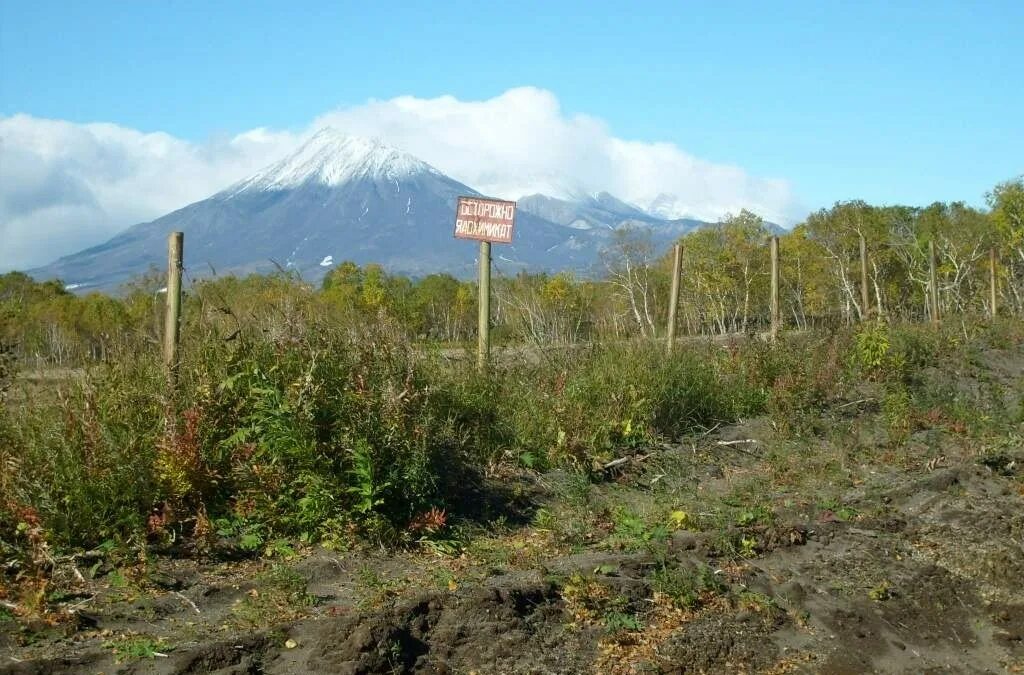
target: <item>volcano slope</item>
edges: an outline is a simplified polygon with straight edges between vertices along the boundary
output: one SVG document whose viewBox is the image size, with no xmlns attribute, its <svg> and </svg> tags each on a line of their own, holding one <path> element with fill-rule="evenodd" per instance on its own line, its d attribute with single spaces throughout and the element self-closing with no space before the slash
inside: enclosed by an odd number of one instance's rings
<svg viewBox="0 0 1024 675">
<path fill-rule="evenodd" d="M 289 549 L 265 559 L 111 559 L 99 553 L 81 563 L 95 567 L 61 600 L 77 618 L 70 626 L 0 619 L 1 673 L 487 673 L 796 672 L 839 673 L 1016 672 L 1024 669 L 1024 355 L 1019 332 L 999 339 L 966 337 L 941 357 L 914 364 L 912 381 L 902 389 L 885 380 L 884 372 L 829 400 L 792 397 L 775 390 L 769 415 L 694 433 L 673 443 L 633 448 L 618 461 L 590 472 L 509 472 L 486 479 L 504 512 L 485 527 L 468 528 L 429 550 L 403 551 Z"/>
</svg>

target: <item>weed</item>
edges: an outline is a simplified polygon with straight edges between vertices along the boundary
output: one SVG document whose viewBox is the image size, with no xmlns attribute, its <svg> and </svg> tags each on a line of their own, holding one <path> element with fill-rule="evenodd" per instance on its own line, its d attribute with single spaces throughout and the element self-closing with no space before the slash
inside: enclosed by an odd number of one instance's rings
<svg viewBox="0 0 1024 675">
<path fill-rule="evenodd" d="M 544 531 L 553 531 L 557 525 L 557 518 L 553 511 L 547 508 L 541 507 L 535 511 L 533 518 L 533 526 L 539 530 Z"/>
<path fill-rule="evenodd" d="M 836 498 L 823 500 L 818 504 L 821 511 L 840 521 L 845 522 L 853 520 L 860 514 L 857 509 L 849 505 L 845 504 Z"/>
<path fill-rule="evenodd" d="M 727 588 L 725 582 L 709 567 L 703 564 L 691 569 L 670 565 L 661 565 L 652 576 L 651 584 L 653 590 L 669 598 L 676 607 L 687 609 L 697 608 L 712 597 L 723 594 Z"/>
<path fill-rule="evenodd" d="M 612 597 L 608 587 L 591 577 L 578 573 L 574 573 L 561 584 L 560 592 L 565 604 L 566 611 L 579 623 L 588 624 L 598 622 L 605 612 L 606 608 Z"/>
<path fill-rule="evenodd" d="M 741 558 L 751 558 L 756 556 L 758 549 L 758 541 L 756 537 L 745 535 L 741 536 L 739 541 L 740 545 L 739 554 Z"/>
<path fill-rule="evenodd" d="M 685 529 L 690 522 L 689 514 L 682 510 L 675 510 L 670 513 L 668 519 L 668 524 L 675 529 Z"/>
<path fill-rule="evenodd" d="M 868 598 L 876 602 L 881 602 L 894 598 L 895 594 L 893 589 L 888 581 L 884 580 L 873 587 L 868 591 Z"/>
<path fill-rule="evenodd" d="M 758 525 L 769 525 L 774 521 L 775 517 L 774 511 L 768 506 L 759 504 L 753 507 L 744 509 L 737 515 L 735 523 L 741 527 L 746 527 Z"/>
<path fill-rule="evenodd" d="M 581 509 L 586 507 L 590 504 L 593 485 L 588 474 L 581 472 L 572 472 L 567 480 L 562 492 L 564 502 L 568 507 L 576 509 Z"/>
<path fill-rule="evenodd" d="M 254 587 L 248 592 L 242 602 L 234 608 L 235 615 L 244 623 L 250 625 L 264 625 L 300 615 L 307 608 L 315 604 L 316 598 L 308 593 L 305 579 L 297 572 L 284 564 L 274 563 L 257 577 Z"/>
<path fill-rule="evenodd" d="M 737 594 L 736 599 L 740 607 L 752 610 L 761 613 L 773 613 L 779 610 L 778 604 L 774 598 L 758 592 L 747 589 L 742 591 Z"/>
<path fill-rule="evenodd" d="M 910 394 L 904 386 L 894 385 L 885 395 L 882 404 L 882 410 L 892 442 L 897 445 L 905 443 L 911 431 L 911 403 Z"/>
<path fill-rule="evenodd" d="M 127 577 L 118 569 L 113 569 L 106 578 L 111 587 L 118 589 L 123 589 L 128 587 L 130 583 Z"/>
<path fill-rule="evenodd" d="M 877 375 L 887 363 L 887 358 L 891 346 L 887 327 L 882 323 L 870 324 L 857 333 L 856 338 L 854 356 L 858 366 L 869 375 Z"/>
<path fill-rule="evenodd" d="M 636 632 L 641 631 L 643 627 L 640 621 L 635 615 L 615 610 L 608 610 L 603 617 L 603 622 L 606 632 L 613 634 L 625 631 L 632 632 Z"/>
<path fill-rule="evenodd" d="M 457 590 L 458 586 L 455 574 L 448 568 L 439 566 L 432 569 L 431 575 L 436 586 L 441 589 L 452 591 Z"/>
<path fill-rule="evenodd" d="M 669 537 L 668 527 L 662 523 L 650 524 L 633 512 L 624 508 L 619 508 L 613 514 L 614 530 L 608 542 L 612 547 L 628 550 L 639 550 L 644 548 L 663 544 Z"/>
<path fill-rule="evenodd" d="M 368 565 L 362 565 L 358 571 L 358 579 L 361 585 L 365 590 L 359 604 L 365 608 L 373 608 L 381 605 L 395 597 L 404 584 L 403 580 L 388 579 Z"/>
<path fill-rule="evenodd" d="M 145 635 L 131 635 L 104 642 L 102 646 L 112 651 L 117 662 L 145 659 L 150 659 L 167 656 L 166 652 L 174 649 L 162 638 L 156 638 Z"/>
</svg>

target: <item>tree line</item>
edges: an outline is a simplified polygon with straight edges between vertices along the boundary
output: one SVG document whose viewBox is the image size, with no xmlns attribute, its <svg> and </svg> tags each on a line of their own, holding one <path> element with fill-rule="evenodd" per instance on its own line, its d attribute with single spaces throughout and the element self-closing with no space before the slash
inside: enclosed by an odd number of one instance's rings
<svg viewBox="0 0 1024 675">
<path fill-rule="evenodd" d="M 899 322 L 930 318 L 930 250 L 934 246 L 940 315 L 983 315 L 989 311 L 989 257 L 994 250 L 997 261 L 997 302 L 1002 313 L 1024 315 L 1024 177 L 998 184 L 987 196 L 987 210 L 955 202 L 918 207 L 870 205 L 861 201 L 842 202 L 813 213 L 789 232 L 778 232 L 747 210 L 680 237 L 682 256 L 677 332 L 692 335 L 761 331 L 767 327 L 770 286 L 768 239 L 778 235 L 781 253 L 781 308 L 785 329 L 804 329 L 825 324 L 850 324 L 874 317 Z M 449 344 L 470 342 L 476 334 L 476 284 L 442 273 L 415 279 L 386 272 L 381 266 L 342 262 L 316 287 L 288 274 L 196 280 L 187 291 L 184 311 L 186 336 L 190 315 L 206 319 L 203 326 L 218 325 L 227 339 L 241 331 L 278 334 L 294 330 L 304 317 L 329 317 L 344 324 L 387 318 L 419 341 Z M 566 343 L 663 335 L 667 319 L 672 254 L 657 251 L 643 228 L 620 228 L 602 253 L 599 268 L 587 279 L 567 273 L 525 273 L 497 277 L 492 281 L 493 338 L 500 342 Z M 126 341 L 160 341 L 163 276 L 161 271 L 153 270 L 127 284 L 118 295 L 73 295 L 58 281 L 37 282 L 19 271 L 0 275 L 0 347 L 25 362 L 64 366 L 105 359 L 111 347 Z M 867 250 L 867 294 L 861 286 L 861 241 Z"/>
</svg>

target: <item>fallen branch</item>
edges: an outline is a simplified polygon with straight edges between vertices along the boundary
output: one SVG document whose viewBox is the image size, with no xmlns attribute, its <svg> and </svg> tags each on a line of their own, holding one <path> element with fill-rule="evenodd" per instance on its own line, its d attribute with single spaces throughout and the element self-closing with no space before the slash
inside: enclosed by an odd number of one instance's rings
<svg viewBox="0 0 1024 675">
<path fill-rule="evenodd" d="M 175 590 L 172 594 L 179 598 L 191 607 L 197 614 L 201 614 L 201 611 L 193 601 L 183 594 Z"/>
<path fill-rule="evenodd" d="M 837 409 L 840 409 L 868 402 L 875 401 L 876 399 L 870 397 L 850 402 L 837 406 Z"/>
<path fill-rule="evenodd" d="M 629 456 L 618 458 L 607 463 L 602 466 L 602 470 L 608 470 L 625 464 L 631 461 L 638 462 L 646 460 L 651 455 L 644 455 L 640 456 Z"/>
<path fill-rule="evenodd" d="M 67 608 L 69 612 L 73 612 L 91 601 L 95 599 L 96 595 L 93 595 L 79 602 L 72 605 Z"/>
<path fill-rule="evenodd" d="M 725 441 L 717 441 L 716 445 L 730 448 L 758 459 L 761 459 L 761 456 L 741 446 L 748 444 L 760 444 L 760 441 L 753 439 L 739 439 L 741 440 Z"/>
<path fill-rule="evenodd" d="M 701 433 L 700 438 L 705 438 L 711 434 L 721 426 L 720 422 L 707 429 Z"/>
</svg>

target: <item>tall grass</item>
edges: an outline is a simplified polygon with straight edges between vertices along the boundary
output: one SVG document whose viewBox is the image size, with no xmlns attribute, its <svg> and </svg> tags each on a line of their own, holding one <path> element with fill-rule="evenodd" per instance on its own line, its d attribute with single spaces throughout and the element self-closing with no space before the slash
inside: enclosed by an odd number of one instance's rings
<svg viewBox="0 0 1024 675">
<path fill-rule="evenodd" d="M 104 364 L 51 390 L 7 398 L 0 406 L 0 557 L 27 557 L 42 544 L 57 549 L 94 546 L 108 540 L 163 545 L 186 543 L 199 551 L 224 536 L 256 551 L 283 537 L 345 545 L 361 539 L 392 544 L 413 542 L 458 513 L 461 489 L 477 475 L 511 464 L 541 469 L 561 465 L 588 473 L 630 449 L 766 411 L 784 428 L 841 395 L 848 379 L 884 376 L 903 383 L 956 337 L 936 337 L 925 329 L 887 333 L 884 346 L 846 333 L 789 340 L 774 348 L 756 340 L 688 345 L 669 356 L 651 343 L 627 343 L 557 351 L 540 360 L 501 359 L 485 379 L 477 375 L 469 360 L 453 360 L 413 342 L 386 318 L 360 326 L 336 326 L 305 316 L 281 330 L 239 330 L 214 313 L 196 321 L 187 334 L 177 396 L 170 397 L 155 349 L 144 343 L 124 343 Z M 998 339 L 1018 346 L 1021 340 L 1004 331 Z"/>
</svg>

